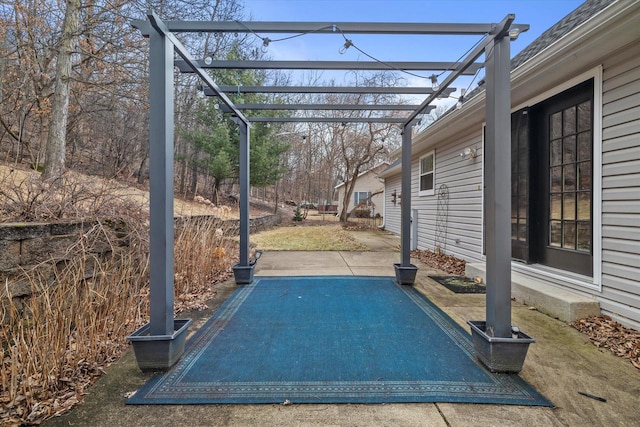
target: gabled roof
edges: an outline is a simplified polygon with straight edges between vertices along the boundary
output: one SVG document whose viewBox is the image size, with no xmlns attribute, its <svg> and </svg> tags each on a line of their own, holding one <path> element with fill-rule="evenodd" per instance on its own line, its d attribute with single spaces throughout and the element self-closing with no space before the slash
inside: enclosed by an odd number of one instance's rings
<svg viewBox="0 0 640 427">
<path fill-rule="evenodd" d="M 394 161 L 385 169 L 379 173 L 380 177 L 384 178 L 389 175 L 392 175 L 395 170 L 396 169 L 400 170 L 402 161 L 401 157 L 399 157 Z"/>
<path fill-rule="evenodd" d="M 513 70 L 576 28 L 600 11 L 617 0 L 588 0 L 543 33 L 511 60 L 511 69 Z"/>
<path fill-rule="evenodd" d="M 609 5 L 619 0 L 587 0 L 551 27 L 545 31 L 537 38 L 515 56 L 511 59 L 511 72 L 523 64 L 582 24 L 594 15 Z M 464 97 L 468 100 L 472 98 L 480 93 L 484 92 L 484 86 L 478 86 Z M 443 114 L 438 120 L 447 115 Z M 453 109 L 452 107 L 447 113 Z"/>
<path fill-rule="evenodd" d="M 356 180 L 362 176 L 366 174 L 371 172 L 375 173 L 377 172 L 384 167 L 389 165 L 389 163 L 385 161 L 385 162 L 380 163 L 375 166 L 360 173 L 357 175 Z M 345 182 L 341 182 L 341 183 L 335 186 L 334 189 L 337 189 L 345 185 Z"/>
</svg>

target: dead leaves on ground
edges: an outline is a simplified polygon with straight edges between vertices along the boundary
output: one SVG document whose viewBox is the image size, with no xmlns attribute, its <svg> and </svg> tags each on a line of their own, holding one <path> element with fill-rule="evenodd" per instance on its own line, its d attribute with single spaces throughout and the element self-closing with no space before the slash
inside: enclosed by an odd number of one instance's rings
<svg viewBox="0 0 640 427">
<path fill-rule="evenodd" d="M 635 368 L 640 369 L 640 332 L 623 326 L 619 323 L 606 316 L 592 316 L 587 318 L 578 320 L 572 323 L 571 326 L 580 331 L 588 335 L 591 341 L 598 347 L 605 348 L 609 350 L 618 357 L 629 359 L 631 363 Z"/>
<path fill-rule="evenodd" d="M 465 275 L 466 262 L 464 260 L 442 253 L 436 253 L 429 250 L 415 250 L 411 252 L 411 257 L 415 258 L 431 267 L 439 269 L 453 275 L 461 276 Z"/>
</svg>

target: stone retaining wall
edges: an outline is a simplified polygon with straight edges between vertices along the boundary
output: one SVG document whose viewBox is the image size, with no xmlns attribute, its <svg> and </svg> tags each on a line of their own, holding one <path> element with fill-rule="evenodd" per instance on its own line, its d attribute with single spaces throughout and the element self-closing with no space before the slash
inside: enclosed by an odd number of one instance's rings
<svg viewBox="0 0 640 427">
<path fill-rule="evenodd" d="M 8 291 L 12 298 L 31 295 L 31 287 L 28 281 L 19 279 L 24 271 L 36 270 L 38 275 L 48 281 L 53 279 L 56 267 L 78 252 L 72 249 L 81 242 L 83 236 L 90 234 L 94 237 L 87 246 L 91 255 L 98 259 L 110 254 L 113 245 L 106 236 L 114 232 L 119 245 L 126 245 L 126 233 L 121 222 L 110 220 L 94 221 L 71 221 L 55 223 L 10 223 L 0 224 L 0 278 L 3 288 L 8 279 Z M 271 228 L 281 223 L 282 219 L 279 214 L 254 218 L 250 219 L 250 232 L 253 233 Z M 238 235 L 239 230 L 239 220 L 222 220 L 222 227 L 229 233 Z M 210 216 L 176 218 L 176 227 L 189 220 L 207 221 L 217 219 Z M 90 233 L 100 227 L 108 229 L 110 233 L 100 232 Z M 91 277 L 93 269 L 87 266 L 86 278 Z"/>
<path fill-rule="evenodd" d="M 0 224 L 0 279 L 3 284 L 8 283 L 9 294 L 12 298 L 26 296 L 31 294 L 31 286 L 23 272 L 32 272 L 31 276 L 38 277 L 43 281 L 51 281 L 55 274 L 55 268 L 62 265 L 75 256 L 81 251 L 85 250 L 91 255 L 90 259 L 99 259 L 112 252 L 112 244 L 106 236 L 110 235 L 120 240 L 117 244 L 127 244 L 121 239 L 127 235 L 122 232 L 123 224 L 118 221 L 108 220 L 93 220 L 89 221 L 70 221 L 54 223 L 8 223 Z M 86 269 L 89 278 L 92 274 L 93 268 L 87 264 Z"/>
</svg>

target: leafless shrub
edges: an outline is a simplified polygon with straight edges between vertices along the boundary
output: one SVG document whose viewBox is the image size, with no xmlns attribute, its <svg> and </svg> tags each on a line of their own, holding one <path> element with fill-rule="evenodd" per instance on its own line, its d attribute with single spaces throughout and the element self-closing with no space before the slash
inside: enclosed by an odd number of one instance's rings
<svg viewBox="0 0 640 427">
<path fill-rule="evenodd" d="M 72 218 L 102 217 L 141 214 L 143 210 L 143 201 L 133 199 L 122 191 L 122 186 L 115 181 L 103 180 L 89 180 L 85 176 L 69 171 L 51 180 L 43 180 L 37 172 L 27 172 L 3 168 L 0 172 L 0 217 L 3 222 L 25 222 L 58 220 Z"/>
<path fill-rule="evenodd" d="M 188 309 L 206 309 L 205 301 L 211 297 L 213 293 L 212 284 L 224 280 L 230 276 L 231 272 L 230 267 L 237 251 L 237 245 L 234 240 L 229 238 L 230 233 L 227 229 L 224 222 L 214 217 L 196 217 L 183 220 L 183 224 L 177 227 L 174 249 L 176 311 L 182 311 Z"/>
</svg>

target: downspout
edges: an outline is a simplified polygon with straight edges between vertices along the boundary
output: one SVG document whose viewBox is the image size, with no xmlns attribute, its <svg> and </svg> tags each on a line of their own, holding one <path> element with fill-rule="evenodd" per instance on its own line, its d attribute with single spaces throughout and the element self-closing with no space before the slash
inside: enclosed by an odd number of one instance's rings
<svg viewBox="0 0 640 427">
<path fill-rule="evenodd" d="M 384 231 L 386 219 L 386 179 L 383 178 L 381 182 L 383 182 L 383 211 L 382 215 L 383 221 L 382 223 L 378 228 Z M 380 178 L 377 179 L 380 180 Z"/>
</svg>

